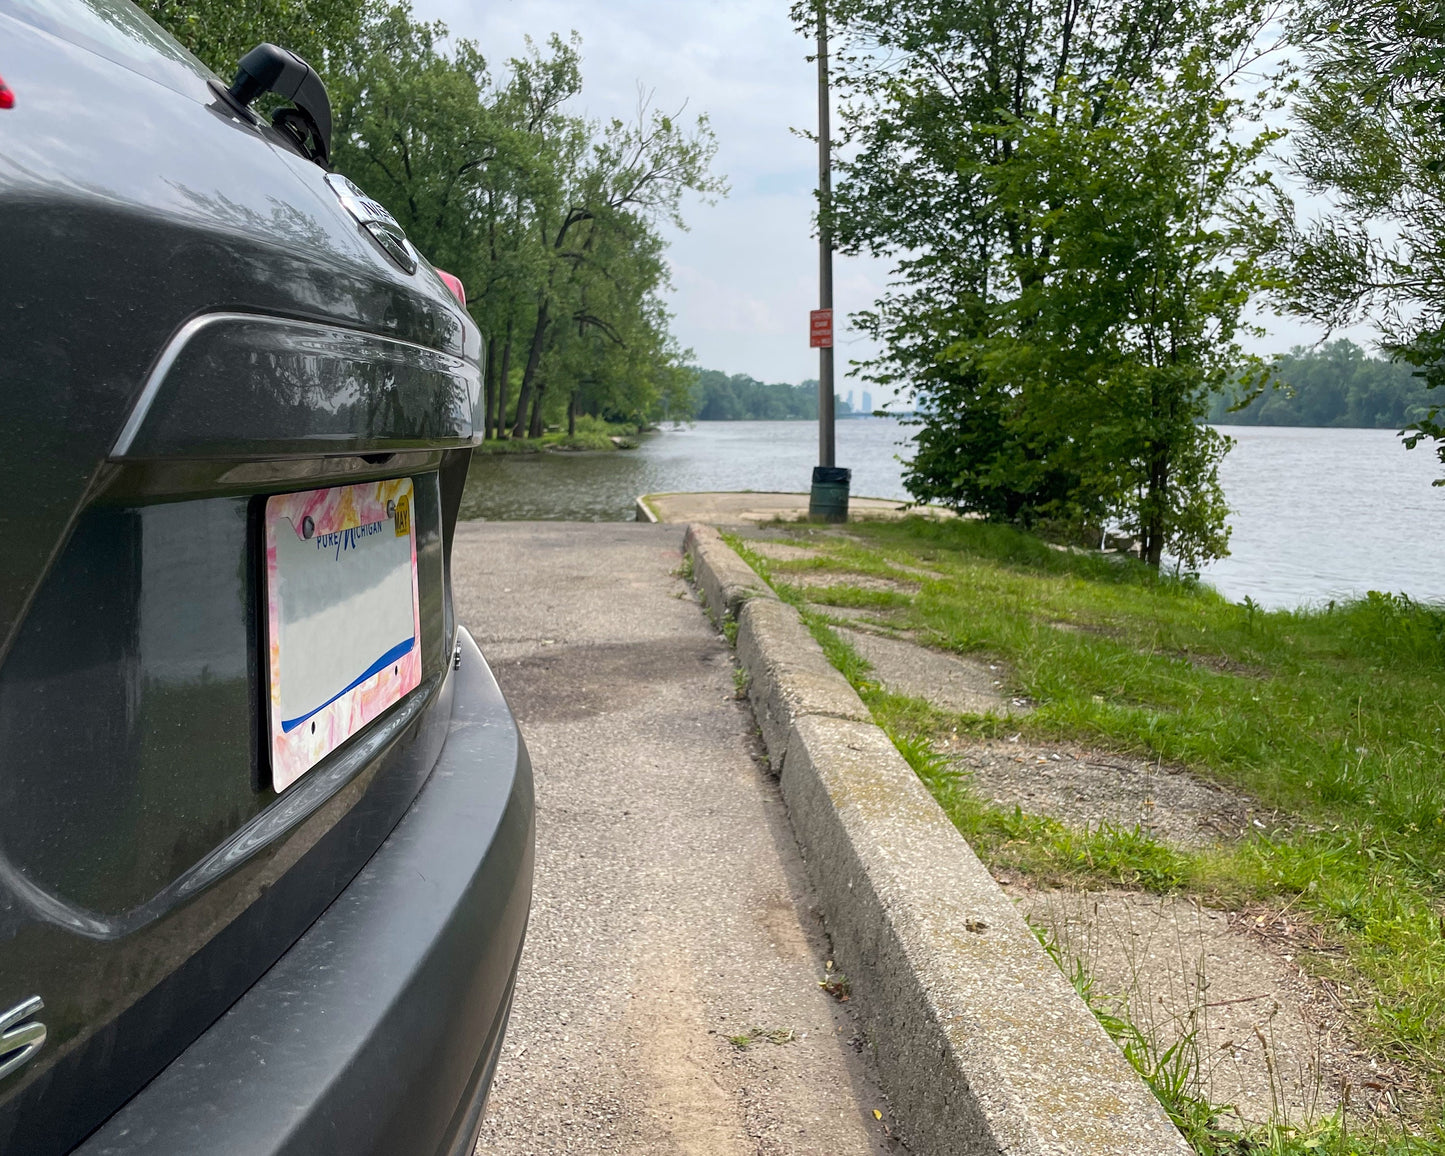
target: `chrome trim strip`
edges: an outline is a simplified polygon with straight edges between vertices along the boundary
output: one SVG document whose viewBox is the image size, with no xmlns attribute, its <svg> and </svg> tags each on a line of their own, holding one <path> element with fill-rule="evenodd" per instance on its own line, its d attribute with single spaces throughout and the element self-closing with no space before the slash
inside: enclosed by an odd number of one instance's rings
<svg viewBox="0 0 1445 1156">
<path fill-rule="evenodd" d="M 353 334 L 377 342 L 415 350 L 463 365 L 467 364 L 466 360 L 448 352 L 402 339 L 337 324 L 308 321 L 270 315 L 239 312 L 218 312 L 200 315 L 186 322 L 174 333 L 154 365 L 109 455 L 113 459 L 125 457 L 132 447 L 167 376 L 188 343 L 199 333 L 213 325 L 238 322 L 261 323 L 291 330 L 336 331 Z"/>
<path fill-rule="evenodd" d="M 0 1016 L 0 1033 L 6 1032 L 16 1024 L 29 1018 L 44 1007 L 43 1000 L 38 996 L 32 996 L 23 1001 Z"/>
<path fill-rule="evenodd" d="M 43 1000 L 37 996 L 32 996 L 0 1016 L 0 1080 L 27 1063 L 47 1040 L 47 1028 L 42 1022 L 23 1022 L 44 1008 Z"/>
<path fill-rule="evenodd" d="M 215 323 L 249 317 L 243 314 L 217 313 L 193 318 L 180 327 L 172 337 L 152 369 L 138 398 L 109 455 L 114 458 L 124 457 L 129 451 L 144 422 L 165 378 L 187 343 L 199 332 Z"/>
</svg>

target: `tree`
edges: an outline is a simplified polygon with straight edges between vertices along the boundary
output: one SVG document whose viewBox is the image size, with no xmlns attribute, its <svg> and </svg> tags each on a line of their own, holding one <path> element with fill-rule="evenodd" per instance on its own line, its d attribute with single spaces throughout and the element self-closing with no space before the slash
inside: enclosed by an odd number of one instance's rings
<svg viewBox="0 0 1445 1156">
<path fill-rule="evenodd" d="M 707 198 L 725 192 L 724 182 L 709 171 L 716 146 L 705 116 L 689 124 L 640 100 L 636 120 L 599 124 L 567 111 L 582 86 L 580 40 L 552 35 L 493 74 L 474 42 L 451 39 L 444 25 L 417 21 L 406 3 L 339 6 L 332 0 L 256 0 L 222 6 L 211 0 L 149 0 L 151 13 L 225 76 L 252 45 L 266 39 L 300 51 L 325 77 L 335 113 L 331 163 L 390 209 L 423 255 L 459 276 L 469 288 L 469 308 L 488 340 L 484 427 L 490 436 L 536 436 L 565 412 L 570 431 L 580 413 L 605 414 L 640 423 L 686 409 L 691 394 L 686 352 L 675 345 L 662 295 L 668 284 L 662 225 L 683 226 L 681 204 L 690 191 Z"/>
<path fill-rule="evenodd" d="M 485 101 L 490 83 L 486 65 L 474 43 L 459 40 L 449 56 L 439 49 L 448 36 L 444 25 L 415 22 L 406 6 L 400 5 L 377 12 L 351 42 L 336 50 L 339 77 L 328 85 L 334 108 L 333 165 L 393 211 L 416 247 L 433 261 L 474 285 L 486 268 L 485 219 L 476 211 L 491 168 L 504 148 L 503 130 Z"/>
<path fill-rule="evenodd" d="M 881 357 L 861 369 L 873 381 L 913 390 L 922 423 L 907 483 L 914 495 L 1028 525 L 1053 520 L 1080 527 L 1116 519 L 1142 535 L 1147 559 L 1156 565 L 1165 548 L 1191 564 L 1223 551 L 1225 539 L 1216 465 L 1228 442 L 1199 426 L 1211 391 L 1227 382 L 1241 357 L 1235 341 L 1242 306 L 1264 281 L 1257 257 L 1245 243 L 1264 220 L 1249 198 L 1264 177 L 1256 165 L 1272 134 L 1238 132 L 1270 97 L 1247 104 L 1231 96 L 1232 80 L 1255 61 L 1268 12 L 1252 0 L 1193 3 L 1153 0 L 1123 7 L 1098 0 L 1010 0 L 971 6 L 932 0 L 901 7 L 881 0 L 840 0 L 829 8 L 840 35 L 845 153 L 830 213 L 842 246 L 893 258 L 896 287 L 860 320 L 885 347 Z"/>
<path fill-rule="evenodd" d="M 1143 559 L 1157 567 L 1165 550 L 1190 567 L 1227 552 L 1226 508 L 1216 472 L 1230 441 L 1203 424 L 1211 396 L 1229 386 L 1244 358 L 1237 342 L 1243 305 L 1266 283 L 1258 240 L 1265 230 L 1264 214 L 1239 197 L 1266 180 L 1254 163 L 1277 134 L 1262 132 L 1240 143 L 1212 62 L 1190 55 L 1171 76 L 1088 93 L 1066 82 L 1054 90 L 1055 108 L 1002 130 L 1014 139 L 1014 161 L 995 170 L 989 187 L 998 207 L 1018 220 L 1043 215 L 1046 245 L 1004 263 L 1020 288 L 990 309 L 990 324 L 978 337 L 955 346 L 985 377 L 1017 392 L 1026 403 L 1018 423 L 1079 479 L 1071 503 L 1086 513 L 1097 507 L 1140 539 Z"/>
<path fill-rule="evenodd" d="M 797 384 L 766 384 L 744 374 L 728 375 L 716 370 L 691 370 L 694 375 L 692 407 L 697 420 L 805 420 L 816 421 L 818 416 L 818 393 L 816 380 Z M 847 402 L 835 395 L 835 412 L 841 417 L 853 412 Z"/>
<path fill-rule="evenodd" d="M 1347 0 L 1308 5 L 1294 31 L 1304 50 L 1308 79 L 1296 109 L 1295 168 L 1310 192 L 1328 195 L 1333 208 L 1311 222 L 1301 222 L 1286 206 L 1279 254 L 1295 276 L 1284 302 L 1299 313 L 1332 328 L 1368 318 L 1379 326 L 1386 354 L 1413 367 L 1431 390 L 1445 380 L 1445 18 L 1438 6 L 1380 0 Z M 1404 434 L 1408 448 L 1429 439 L 1445 462 L 1445 428 L 1438 405 L 1412 419 Z"/>
<path fill-rule="evenodd" d="M 643 98 L 632 123 L 615 118 L 604 127 L 579 122 L 578 129 L 591 148 L 570 150 L 562 167 L 561 200 L 537 216 L 538 237 L 544 244 L 548 271 L 540 286 L 512 436 L 540 435 L 543 398 L 552 383 L 554 362 L 544 363 L 544 355 L 557 351 L 569 325 L 593 330 L 622 345 L 622 330 L 586 306 L 570 307 L 578 294 L 606 279 L 620 288 L 623 263 L 632 263 L 631 275 L 648 262 L 647 292 L 631 294 L 637 308 L 661 317 L 661 304 L 653 296 L 665 286 L 666 266 L 647 238 L 664 222 L 682 229 L 681 202 L 688 191 L 708 198 L 726 192 L 725 182 L 708 171 L 717 147 L 706 117 L 699 117 L 691 126 L 654 108 Z"/>
<path fill-rule="evenodd" d="M 552 273 L 538 225 L 562 203 L 565 175 L 587 151 L 584 126 L 561 110 L 581 89 L 579 45 L 552 36 L 545 52 L 529 41 L 526 55 L 510 62 L 509 75 L 497 83 L 474 44 L 463 39 L 444 52 L 447 35 L 444 25 L 415 23 L 407 7 L 395 6 L 371 21 L 348 50 L 344 79 L 334 87 L 337 128 L 333 151 L 335 165 L 390 208 L 421 251 L 469 286 L 469 309 L 492 342 L 486 384 L 484 428 L 495 433 L 502 427 L 517 336 L 536 314 L 539 287 Z"/>
<path fill-rule="evenodd" d="M 1280 387 L 1253 398 L 1222 392 L 1212 402 L 1209 421 L 1216 424 L 1401 429 L 1428 416 L 1432 399 L 1424 383 L 1405 364 L 1369 355 L 1358 345 L 1344 338 L 1315 347 L 1296 347 L 1273 362 L 1270 371 Z"/>
<path fill-rule="evenodd" d="M 297 52 L 328 81 L 338 79 L 332 67 L 335 50 L 349 45 L 358 34 L 369 14 L 368 5 L 339 0 L 218 0 L 139 0 L 140 6 L 210 68 L 228 81 L 234 76 L 241 57 L 257 44 L 268 41 Z"/>
</svg>

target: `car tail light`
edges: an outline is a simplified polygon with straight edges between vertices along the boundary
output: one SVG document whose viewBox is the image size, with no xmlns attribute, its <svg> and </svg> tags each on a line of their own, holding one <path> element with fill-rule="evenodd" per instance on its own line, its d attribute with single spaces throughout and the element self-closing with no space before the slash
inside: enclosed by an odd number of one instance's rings
<svg viewBox="0 0 1445 1156">
<path fill-rule="evenodd" d="M 6 85 L 2 77 L 0 77 L 0 110 L 11 109 L 15 106 L 15 99 L 13 91 Z"/>
<path fill-rule="evenodd" d="M 461 305 L 465 307 L 467 302 L 465 289 L 461 280 L 452 274 L 438 269 L 437 273 Z"/>
</svg>

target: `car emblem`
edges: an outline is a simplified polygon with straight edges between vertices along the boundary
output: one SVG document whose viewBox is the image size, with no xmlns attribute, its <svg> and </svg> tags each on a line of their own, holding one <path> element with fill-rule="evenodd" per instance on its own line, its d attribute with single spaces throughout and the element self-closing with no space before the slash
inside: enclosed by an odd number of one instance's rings
<svg viewBox="0 0 1445 1156">
<path fill-rule="evenodd" d="M 416 273 L 419 258 L 400 225 L 384 206 L 366 195 L 358 186 L 341 174 L 331 173 L 324 178 L 341 203 L 395 264 L 408 274 Z"/>
<path fill-rule="evenodd" d="M 43 1008 L 44 1004 L 40 997 L 32 996 L 0 1016 L 0 1079 L 25 1065 L 43 1045 L 47 1036 L 46 1025 L 29 1019 Z"/>
</svg>

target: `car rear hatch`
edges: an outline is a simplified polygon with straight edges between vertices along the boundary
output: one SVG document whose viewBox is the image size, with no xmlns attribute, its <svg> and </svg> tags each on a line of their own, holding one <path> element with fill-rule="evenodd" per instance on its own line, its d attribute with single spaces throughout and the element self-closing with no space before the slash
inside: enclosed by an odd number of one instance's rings
<svg viewBox="0 0 1445 1156">
<path fill-rule="evenodd" d="M 0 301 L 0 985 L 0 1015 L 39 997 L 46 1042 L 0 1080 L 0 1152 L 65 1153 L 169 1063 L 273 964 L 363 867 L 419 791 L 446 738 L 445 686 L 456 641 L 446 574 L 449 543 L 476 428 L 481 338 L 429 266 L 407 274 L 349 216 L 324 172 L 217 99 L 208 73 L 123 0 L 0 0 L 0 70 L 16 99 L 0 116 L 0 240 L 6 293 Z M 346 486 L 408 500 L 386 525 L 415 539 L 416 675 L 375 711 L 279 792 L 272 705 L 275 570 L 266 564 L 267 507 L 278 496 Z"/>
</svg>

